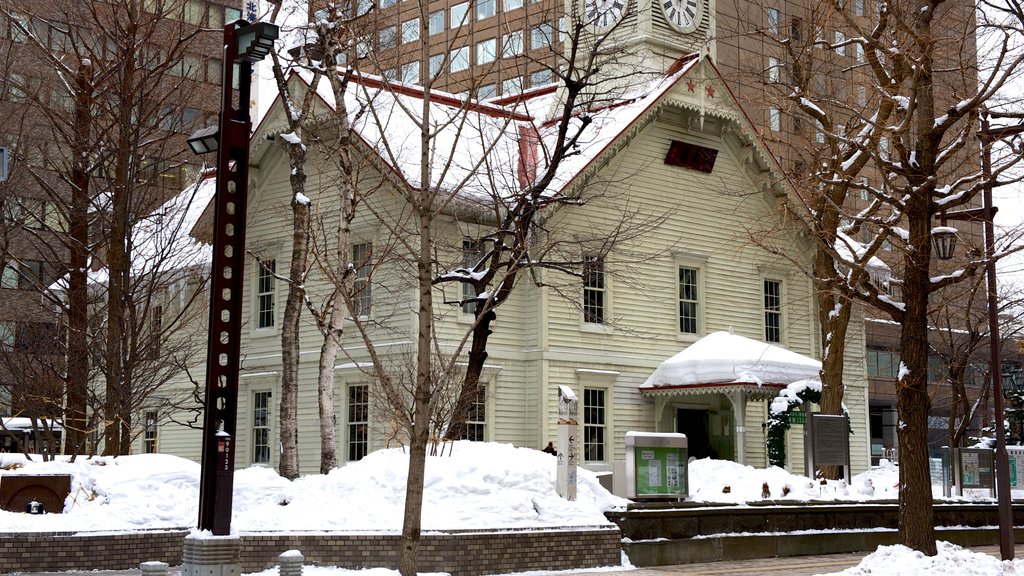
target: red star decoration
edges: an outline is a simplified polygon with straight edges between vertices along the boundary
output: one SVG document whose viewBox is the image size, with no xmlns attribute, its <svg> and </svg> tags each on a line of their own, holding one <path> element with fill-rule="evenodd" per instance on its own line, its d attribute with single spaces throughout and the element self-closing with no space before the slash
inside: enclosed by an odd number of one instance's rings
<svg viewBox="0 0 1024 576">
<path fill-rule="evenodd" d="M 690 93 L 695 91 L 696 84 L 693 80 L 688 80 L 686 85 Z"/>
<path fill-rule="evenodd" d="M 715 91 L 713 86 L 709 85 L 706 88 L 706 92 L 707 96 L 713 98 L 714 96 Z"/>
</svg>

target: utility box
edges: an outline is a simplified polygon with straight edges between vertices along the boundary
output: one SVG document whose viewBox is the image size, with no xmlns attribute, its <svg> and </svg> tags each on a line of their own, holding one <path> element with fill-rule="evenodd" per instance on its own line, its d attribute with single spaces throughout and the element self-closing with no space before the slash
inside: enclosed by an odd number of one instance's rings
<svg viewBox="0 0 1024 576">
<path fill-rule="evenodd" d="M 0 508 L 7 511 L 16 512 L 26 512 L 31 502 L 39 503 L 47 513 L 61 513 L 71 488 L 71 475 L 33 475 L 5 474 L 0 477 Z"/>
<path fill-rule="evenodd" d="M 686 499 L 688 495 L 688 442 L 685 434 L 675 433 L 630 432 L 626 432 L 626 497 L 632 499 Z"/>
</svg>

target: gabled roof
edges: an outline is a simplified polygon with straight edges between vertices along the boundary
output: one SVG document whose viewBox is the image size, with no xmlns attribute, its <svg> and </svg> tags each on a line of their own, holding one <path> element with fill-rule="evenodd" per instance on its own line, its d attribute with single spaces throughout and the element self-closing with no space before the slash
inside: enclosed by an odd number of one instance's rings
<svg viewBox="0 0 1024 576">
<path fill-rule="evenodd" d="M 642 392 L 686 388 L 694 388 L 741 384 L 759 387 L 769 385 L 780 387 L 799 380 L 817 379 L 821 368 L 821 362 L 769 343 L 758 341 L 728 332 L 721 331 L 709 334 L 660 364 L 640 387 Z"/>
<path fill-rule="evenodd" d="M 430 130 L 436 132 L 429 158 L 431 186 L 469 197 L 489 198 L 496 194 L 513 193 L 542 173 L 557 135 L 557 123 L 547 118 L 559 94 L 553 86 L 525 93 L 520 97 L 478 102 L 435 91 L 429 93 Z M 585 119 L 588 123 L 573 153 L 564 159 L 548 191 L 554 195 L 585 180 L 588 173 L 600 168 L 654 118 L 664 105 L 688 108 L 699 114 L 724 118 L 735 123 L 745 145 L 751 147 L 761 170 L 773 170 L 772 182 L 782 182 L 785 178 L 711 61 L 696 52 L 677 61 L 668 74 L 636 85 L 608 105 L 571 119 L 577 129 Z M 351 127 L 361 139 L 408 186 L 421 187 L 420 126 L 425 95 L 422 87 L 385 81 L 380 78 L 349 71 L 338 72 L 349 75 L 346 103 Z M 255 131 L 254 148 L 266 148 L 265 136 L 287 131 L 283 118 L 270 112 Z M 327 81 L 321 80 L 316 89 L 321 104 L 333 110 L 335 100 Z M 295 71 L 289 80 L 310 87 L 312 75 Z M 279 97 L 269 110 L 283 110 Z"/>
</svg>

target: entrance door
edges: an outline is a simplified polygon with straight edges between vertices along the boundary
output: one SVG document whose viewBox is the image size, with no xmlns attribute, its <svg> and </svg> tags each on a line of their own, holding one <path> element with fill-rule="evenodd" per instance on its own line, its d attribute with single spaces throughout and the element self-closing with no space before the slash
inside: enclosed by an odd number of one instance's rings
<svg viewBox="0 0 1024 576">
<path fill-rule="evenodd" d="M 709 415 L 709 441 L 712 447 L 719 455 L 720 459 L 735 460 L 734 423 L 734 419 L 733 412 L 728 410 L 721 410 L 719 411 L 711 411 Z"/>
<path fill-rule="evenodd" d="M 734 460 L 733 415 L 732 411 L 690 409 L 678 408 L 676 412 L 676 431 L 687 435 L 689 455 L 698 459 L 708 457 L 719 459 Z"/>
</svg>

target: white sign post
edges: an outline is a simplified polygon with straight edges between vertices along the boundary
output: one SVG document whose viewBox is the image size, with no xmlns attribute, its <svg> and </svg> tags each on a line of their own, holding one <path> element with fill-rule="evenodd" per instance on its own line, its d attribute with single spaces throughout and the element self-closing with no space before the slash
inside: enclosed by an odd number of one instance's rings
<svg viewBox="0 0 1024 576">
<path fill-rule="evenodd" d="M 557 441 L 558 445 L 556 487 L 559 495 L 569 501 L 575 501 L 577 493 L 577 468 L 578 402 L 576 396 L 569 387 L 560 385 L 559 389 Z"/>
</svg>

